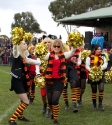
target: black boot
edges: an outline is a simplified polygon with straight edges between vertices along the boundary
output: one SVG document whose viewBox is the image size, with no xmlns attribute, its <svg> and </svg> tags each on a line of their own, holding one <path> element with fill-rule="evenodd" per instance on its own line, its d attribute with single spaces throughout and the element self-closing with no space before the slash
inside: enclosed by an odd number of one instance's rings
<svg viewBox="0 0 112 125">
<path fill-rule="evenodd" d="M 51 110 L 49 109 L 47 109 L 46 114 L 46 118 L 50 118 L 51 116 Z"/>
<path fill-rule="evenodd" d="M 99 105 L 98 106 L 99 110 L 104 111 L 104 108 L 102 104 L 102 98 L 101 100 L 99 96 Z"/>
<path fill-rule="evenodd" d="M 68 101 L 65 101 L 65 110 L 68 110 L 69 109 L 69 105 Z"/>
<path fill-rule="evenodd" d="M 47 104 L 46 102 L 43 106 L 42 111 L 43 114 L 47 113 L 46 112 Z"/>
<path fill-rule="evenodd" d="M 73 111 L 74 113 L 78 112 L 78 110 L 76 104 L 73 103 Z"/>
<path fill-rule="evenodd" d="M 93 110 L 95 111 L 97 109 L 96 104 L 96 99 L 92 99 L 93 103 Z"/>
<path fill-rule="evenodd" d="M 30 98 L 30 104 L 32 104 L 34 100 L 34 98 Z"/>
</svg>

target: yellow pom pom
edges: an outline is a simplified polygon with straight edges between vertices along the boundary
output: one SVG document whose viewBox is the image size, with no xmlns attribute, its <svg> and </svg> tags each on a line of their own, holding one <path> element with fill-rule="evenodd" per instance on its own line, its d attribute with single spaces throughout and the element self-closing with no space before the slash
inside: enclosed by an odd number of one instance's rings
<svg viewBox="0 0 112 125">
<path fill-rule="evenodd" d="M 38 58 L 42 59 L 46 56 L 48 52 L 48 48 L 47 45 L 42 42 L 40 43 L 39 43 L 35 46 L 35 50 L 34 53 Z"/>
<path fill-rule="evenodd" d="M 81 60 L 85 62 L 85 59 L 90 55 L 91 51 L 89 50 L 83 50 L 81 53 Z"/>
<path fill-rule="evenodd" d="M 45 80 L 44 76 L 39 77 L 35 76 L 34 81 L 34 82 L 36 86 L 37 87 L 44 88 L 45 86 Z"/>
<path fill-rule="evenodd" d="M 68 36 L 68 43 L 69 45 L 74 47 L 75 48 L 82 46 L 84 43 L 84 36 L 79 32 L 71 32 Z"/>
<path fill-rule="evenodd" d="M 108 71 L 106 72 L 105 73 L 105 78 L 106 82 L 111 83 L 112 83 L 112 71 Z"/>
<path fill-rule="evenodd" d="M 102 72 L 101 68 L 95 66 L 90 69 L 89 78 L 92 82 L 96 82 L 100 80 L 101 78 L 102 80 L 103 70 Z"/>
<path fill-rule="evenodd" d="M 18 45 L 22 43 L 21 42 L 24 40 L 25 42 L 27 40 L 28 41 L 32 41 L 32 34 L 30 33 L 25 33 L 25 32 L 22 27 L 16 27 L 14 28 L 13 28 L 11 32 L 12 38 L 12 42 L 14 45 Z"/>
</svg>

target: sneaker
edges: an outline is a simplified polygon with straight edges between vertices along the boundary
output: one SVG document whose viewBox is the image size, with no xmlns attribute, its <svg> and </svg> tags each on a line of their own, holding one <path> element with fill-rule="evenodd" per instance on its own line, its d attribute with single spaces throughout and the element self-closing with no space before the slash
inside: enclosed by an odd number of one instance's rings
<svg viewBox="0 0 112 125">
<path fill-rule="evenodd" d="M 65 110 L 69 110 L 69 105 L 66 105 L 65 108 Z"/>
<path fill-rule="evenodd" d="M 22 118 L 18 118 L 18 120 L 29 122 L 30 122 L 28 119 L 23 116 Z"/>
<path fill-rule="evenodd" d="M 11 125 L 16 125 L 18 124 L 14 121 L 10 121 L 9 119 L 8 123 Z"/>
<path fill-rule="evenodd" d="M 73 111 L 74 113 L 78 112 L 78 109 L 75 103 L 73 106 Z"/>
<path fill-rule="evenodd" d="M 99 105 L 99 109 L 100 111 L 104 111 L 104 107 L 101 105 Z"/>
<path fill-rule="evenodd" d="M 68 110 L 69 109 L 69 105 L 68 101 L 65 101 L 65 110 Z"/>
<path fill-rule="evenodd" d="M 78 101 L 77 102 L 77 107 L 81 107 L 82 105 L 82 101 L 80 100 Z"/>
<path fill-rule="evenodd" d="M 59 122 L 56 120 L 53 121 L 54 124 L 58 124 L 59 125 Z"/>
<path fill-rule="evenodd" d="M 97 110 L 96 106 L 93 106 L 93 111 L 96 111 Z"/>
<path fill-rule="evenodd" d="M 47 113 L 46 112 L 47 107 L 47 103 L 46 102 L 43 106 L 42 111 L 43 114 Z"/>
<path fill-rule="evenodd" d="M 50 118 L 51 117 L 51 113 L 50 109 L 47 109 L 46 114 L 46 118 Z"/>
</svg>

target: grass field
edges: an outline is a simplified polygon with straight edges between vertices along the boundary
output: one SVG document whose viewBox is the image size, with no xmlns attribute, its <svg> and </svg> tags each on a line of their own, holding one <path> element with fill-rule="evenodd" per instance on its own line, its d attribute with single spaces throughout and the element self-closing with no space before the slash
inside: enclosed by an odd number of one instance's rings
<svg viewBox="0 0 112 125">
<path fill-rule="evenodd" d="M 103 104 L 105 108 L 105 110 L 104 112 L 100 111 L 99 110 L 95 111 L 92 110 L 91 91 L 89 84 L 87 84 L 85 94 L 84 92 L 83 99 L 83 103 L 82 107 L 79 108 L 79 112 L 77 113 L 73 113 L 72 110 L 72 105 L 70 97 L 70 90 L 68 87 L 69 96 L 70 102 L 69 100 L 70 107 L 71 108 L 67 111 L 64 110 L 64 102 L 62 98 L 62 96 L 60 100 L 60 108 L 59 119 L 60 125 L 112 125 L 112 84 L 107 84 L 106 82 L 105 86 L 105 90 Z M 18 105 L 19 104 L 19 100 L 17 96 L 13 91 L 9 91 L 10 86 L 11 76 L 9 75 L 10 69 L 10 67 L 6 66 L 0 66 L 0 125 L 8 125 L 8 120 Z M 27 123 L 16 120 L 18 125 L 53 125 L 52 121 L 50 118 L 46 118 L 41 112 L 42 106 L 42 102 L 41 100 L 39 88 L 36 88 L 36 97 L 33 104 L 28 106 L 29 107 L 25 110 L 24 115 L 32 122 Z"/>
</svg>

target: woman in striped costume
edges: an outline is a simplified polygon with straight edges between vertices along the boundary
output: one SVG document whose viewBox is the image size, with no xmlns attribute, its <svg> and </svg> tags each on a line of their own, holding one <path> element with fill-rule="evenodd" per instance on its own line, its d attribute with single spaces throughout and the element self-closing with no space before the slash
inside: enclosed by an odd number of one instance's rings
<svg viewBox="0 0 112 125">
<path fill-rule="evenodd" d="M 52 113 L 53 123 L 55 124 L 59 124 L 58 120 L 59 108 L 59 100 L 65 84 L 67 83 L 66 78 L 66 59 L 67 59 L 72 56 L 75 51 L 75 49 L 70 49 L 72 50 L 68 52 L 64 52 L 64 47 L 62 41 L 60 39 L 56 39 L 53 41 L 52 50 L 52 51 L 46 55 L 46 58 L 45 56 L 44 60 L 48 60 L 48 64 L 44 75 L 45 77 L 46 85 L 47 95 L 48 103 Z"/>
<path fill-rule="evenodd" d="M 86 58 L 86 68 L 89 72 L 90 70 L 93 66 L 101 67 L 100 68 L 104 71 L 107 67 L 108 62 L 107 64 L 107 62 L 104 54 L 101 54 L 101 47 L 97 44 L 93 44 L 92 47 L 91 53 L 89 57 Z M 96 93 L 97 95 L 97 86 L 98 88 L 99 93 L 98 95 L 99 99 L 98 97 L 98 108 L 102 111 L 104 111 L 104 108 L 102 104 L 104 92 L 104 77 L 101 77 L 103 78 L 96 82 L 92 82 L 89 78 L 88 81 L 88 82 L 91 86 L 92 94 L 93 110 L 96 110 L 97 108 L 96 100 L 97 98 Z"/>
</svg>

